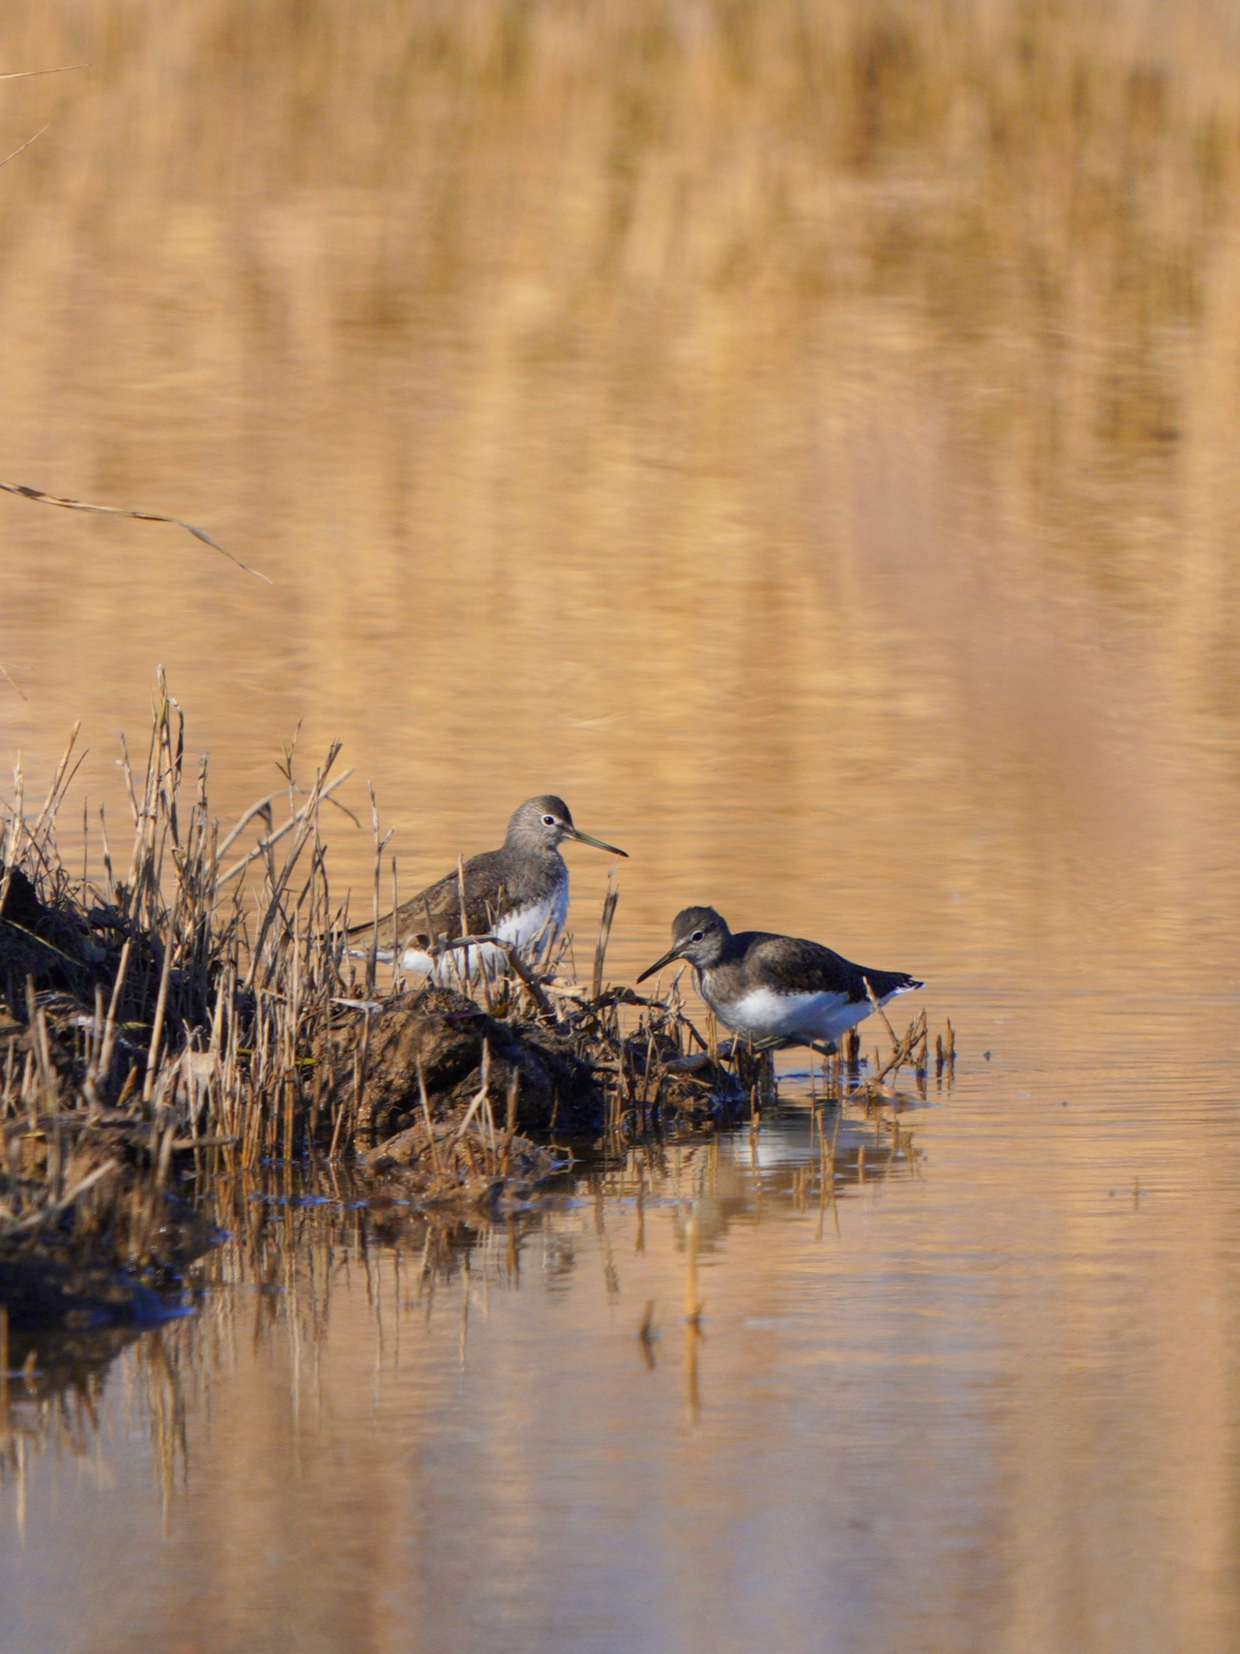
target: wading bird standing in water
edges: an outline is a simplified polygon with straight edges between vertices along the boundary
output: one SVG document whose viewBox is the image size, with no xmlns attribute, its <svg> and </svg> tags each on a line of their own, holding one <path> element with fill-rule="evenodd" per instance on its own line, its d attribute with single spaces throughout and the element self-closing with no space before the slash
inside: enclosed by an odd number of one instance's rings
<svg viewBox="0 0 1240 1654">
<path fill-rule="evenodd" d="M 817 942 L 772 933 L 752 932 L 732 934 L 722 916 L 711 907 L 699 906 L 683 909 L 672 922 L 673 947 L 637 979 L 639 983 L 678 959 L 692 963 L 702 997 L 728 1029 L 765 1051 L 798 1044 L 834 1055 L 836 1039 L 894 996 L 925 986 L 906 973 L 874 970 L 854 964 Z"/>
<path fill-rule="evenodd" d="M 569 871 L 557 847 L 566 839 L 576 840 L 623 857 L 626 853 L 575 828 L 567 803 L 555 795 L 542 795 L 523 802 L 512 815 L 502 847 L 478 854 L 379 920 L 377 930 L 378 958 L 386 963 L 396 959 L 404 971 L 453 976 L 506 968 L 507 952 L 489 942 L 461 949 L 446 946 L 464 936 L 491 936 L 522 949 L 547 940 L 565 925 L 569 899 Z M 373 922 L 353 926 L 348 934 L 354 952 L 365 953 L 376 935 Z"/>
</svg>

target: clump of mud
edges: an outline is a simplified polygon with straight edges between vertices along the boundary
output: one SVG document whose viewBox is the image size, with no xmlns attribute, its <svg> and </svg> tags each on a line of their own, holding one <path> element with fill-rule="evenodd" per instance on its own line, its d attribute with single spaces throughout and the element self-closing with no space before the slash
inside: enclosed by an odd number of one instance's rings
<svg viewBox="0 0 1240 1654">
<path fill-rule="evenodd" d="M 656 1131 L 710 1128 L 748 1104 L 752 1092 L 738 1072 L 707 1052 L 684 1053 L 687 1023 L 672 1007 L 638 999 L 627 988 L 591 995 L 572 984 L 551 977 L 540 983 L 542 1005 L 527 995 L 490 993 L 491 1010 L 454 988 L 431 985 L 346 1011 L 331 1028 L 318 1053 L 331 1112 L 349 1120 L 365 1174 L 401 1187 L 402 1198 L 427 1206 L 446 1202 L 490 1210 L 512 1209 L 566 1167 L 565 1153 L 547 1145 L 631 1139 Z M 617 1015 L 618 1005 L 630 1002 L 650 1013 L 635 1035 L 625 1035 Z M 762 1083 L 770 1064 L 764 1059 L 753 1065 L 752 1084 Z"/>
<path fill-rule="evenodd" d="M 410 1126 L 362 1155 L 358 1161 L 372 1200 L 386 1194 L 428 1211 L 450 1210 L 485 1218 L 497 1218 L 526 1207 L 542 1188 L 566 1171 L 571 1162 L 561 1152 L 506 1130 L 491 1137 L 486 1130 L 448 1120 L 433 1124 L 429 1135 L 424 1124 Z"/>
<path fill-rule="evenodd" d="M 370 1143 L 413 1128 L 423 1115 L 423 1093 L 433 1120 L 449 1121 L 462 1115 L 485 1087 L 483 1102 L 490 1116 L 506 1108 L 509 1095 L 515 1093 L 516 1124 L 522 1131 L 580 1137 L 599 1133 L 605 1126 L 606 1099 L 591 1063 L 578 1054 L 571 1032 L 516 1018 L 500 1020 L 454 988 L 430 986 L 383 1001 L 368 1019 L 354 1013 L 347 1024 L 334 1028 L 324 1056 L 333 1074 L 332 1096 L 354 1095 L 356 1135 Z"/>
<path fill-rule="evenodd" d="M 0 1226 L 0 1300 L 13 1331 L 82 1331 L 110 1325 L 145 1324 L 165 1314 L 167 1301 L 182 1290 L 184 1269 L 211 1245 L 216 1231 L 208 1216 L 176 1192 L 192 1154 L 176 1137 L 173 1123 L 162 1127 L 116 1111 L 94 1115 L 66 1113 L 8 1122 L 4 1129 L 4 1169 L 0 1176 L 0 1205 L 8 1220 Z"/>
</svg>

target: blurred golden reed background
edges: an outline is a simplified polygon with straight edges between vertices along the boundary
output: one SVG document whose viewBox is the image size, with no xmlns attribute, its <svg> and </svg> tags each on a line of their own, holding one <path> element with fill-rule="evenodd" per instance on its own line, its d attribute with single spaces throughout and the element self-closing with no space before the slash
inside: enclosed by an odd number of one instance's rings
<svg viewBox="0 0 1240 1654">
<path fill-rule="evenodd" d="M 1226 1654 L 1236 1647 L 1237 1150 L 1234 1111 L 1240 581 L 1240 12 L 1219 2 L 679 0 L 11 0 L 0 13 L 0 70 L 88 62 L 77 72 L 0 84 L 0 154 L 50 126 L 0 173 L 0 478 L 197 521 L 276 582 L 263 587 L 172 528 L 81 519 L 0 496 L 0 657 L 28 701 L 0 682 L 3 750 L 23 753 L 34 791 L 82 716 L 91 796 L 119 811 L 114 734 L 141 730 L 157 662 L 189 714 L 191 750 L 210 747 L 221 815 L 271 789 L 271 757 L 300 720 L 307 766 L 336 735 L 395 827 L 403 890 L 492 842 L 523 795 L 561 790 L 584 827 L 630 850 L 610 965 L 648 964 L 686 899 L 928 977 L 927 1008 L 961 1027 L 960 1088 L 914 1118 L 925 1174 L 846 1201 L 826 1251 L 749 1183 L 710 1273 L 700 1434 L 687 1432 L 676 1379 L 635 1377 L 640 1303 L 682 1292 L 677 1236 L 652 1206 L 650 1253 L 630 1207 L 567 1214 L 581 1271 L 535 1284 L 502 1299 L 469 1359 L 405 1327 L 411 1369 L 396 1376 L 359 1287 L 339 1294 L 313 1353 L 272 1298 L 273 1345 L 227 1344 L 187 1406 L 192 1476 L 142 1586 L 106 1546 L 157 1526 L 116 1401 L 117 1492 L 34 1486 L 28 1555 L 91 1591 L 22 1585 L 26 1624 L 94 1615 L 88 1647 L 252 1649 L 256 1624 L 314 1647 L 442 1648 L 506 1641 L 545 1649 L 576 1611 L 577 1649 L 649 1615 L 625 1647 L 804 1648 L 832 1648 Z M 371 838 L 341 818 L 334 866 L 369 897 Z M 574 852 L 575 919 L 591 937 L 605 859 Z"/>
<path fill-rule="evenodd" d="M 162 2 L 8 5 L 0 22 L 3 68 L 89 67 L 0 87 L 0 138 L 7 150 L 52 123 L 0 176 L 1 476 L 81 497 L 169 511 L 201 523 L 277 582 L 263 588 L 169 529 L 95 522 L 0 500 L 7 572 L 0 654 L 30 703 L 3 689 L 7 745 L 46 773 L 74 717 L 85 717 L 92 793 L 111 787 L 114 731 L 140 726 L 157 661 L 190 714 L 191 744 L 213 750 L 221 809 L 266 790 L 277 739 L 304 718 L 307 758 L 337 734 L 399 829 L 395 846 L 411 879 L 494 840 L 512 802 L 543 786 L 564 791 L 583 822 L 633 850 L 620 927 L 656 941 L 680 899 L 708 895 L 746 922 L 815 929 L 932 971 L 1075 923 L 1083 888 L 1130 944 L 1157 921 L 1192 933 L 1208 920 L 1190 887 L 1234 799 L 1239 255 L 1240 26 L 1226 6 L 934 4 L 349 4 Z M 342 824 L 337 866 L 364 879 L 370 848 Z M 603 873 L 580 854 L 578 889 L 591 898 Z"/>
</svg>

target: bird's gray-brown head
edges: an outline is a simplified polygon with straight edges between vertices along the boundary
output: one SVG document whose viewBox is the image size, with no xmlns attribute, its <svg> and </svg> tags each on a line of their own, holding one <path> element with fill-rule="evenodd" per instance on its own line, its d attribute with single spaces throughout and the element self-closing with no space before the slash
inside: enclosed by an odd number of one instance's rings
<svg viewBox="0 0 1240 1654">
<path fill-rule="evenodd" d="M 640 983 L 675 961 L 682 959 L 689 961 L 699 970 L 708 969 L 719 962 L 726 950 L 731 935 L 726 922 L 716 910 L 707 906 L 693 906 L 679 912 L 672 924 L 672 948 L 636 979 Z"/>
<path fill-rule="evenodd" d="M 508 848 L 554 852 L 565 839 L 580 841 L 616 855 L 627 856 L 625 852 L 575 828 L 568 805 L 556 795 L 540 795 L 523 802 L 510 818 L 505 843 Z"/>
</svg>

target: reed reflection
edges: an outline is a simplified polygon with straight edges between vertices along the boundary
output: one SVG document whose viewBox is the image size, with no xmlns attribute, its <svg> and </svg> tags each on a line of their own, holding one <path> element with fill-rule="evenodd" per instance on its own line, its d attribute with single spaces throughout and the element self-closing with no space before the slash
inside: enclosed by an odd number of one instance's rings
<svg viewBox="0 0 1240 1654">
<path fill-rule="evenodd" d="M 216 1181 L 206 1193 L 224 1239 L 188 1271 L 186 1313 L 151 1331 L 132 1326 L 11 1335 L 0 1390 L 0 1480 L 14 1490 L 10 1514 L 21 1531 L 30 1469 L 46 1455 L 65 1455 L 103 1468 L 124 1438 L 100 1419 L 117 1406 L 118 1362 L 126 1416 L 148 1435 L 163 1518 L 195 1477 L 195 1447 L 210 1415 L 213 1389 L 229 1382 L 240 1352 L 286 1374 L 289 1417 L 325 1448 L 332 1437 L 322 1369 L 337 1303 L 348 1312 L 349 1337 L 356 1336 L 356 1309 L 364 1305 L 376 1370 L 399 1369 L 401 1331 L 457 1319 L 460 1366 L 467 1366 L 471 1311 L 488 1318 L 491 1293 L 571 1290 L 582 1267 L 600 1269 L 608 1302 L 628 1317 L 624 1261 L 609 1234 L 618 1225 L 634 1254 L 655 1242 L 665 1291 L 649 1301 L 637 1329 L 644 1360 L 654 1370 L 668 1318 L 683 1320 L 686 1406 L 692 1423 L 701 1416 L 701 1344 L 712 1313 L 698 1274 L 699 1256 L 723 1258 L 732 1225 L 775 1213 L 811 1221 L 821 1241 L 825 1214 L 875 1178 L 916 1175 L 911 1134 L 881 1113 L 816 1106 L 809 1113 L 794 1105 L 768 1123 L 756 1172 L 752 1166 L 752 1132 L 667 1142 L 651 1139 L 580 1173 L 501 1223 L 471 1222 L 456 1214 L 435 1218 L 333 1165 L 316 1174 L 289 1165 Z M 592 1212 L 590 1257 L 581 1257 L 580 1213 Z"/>
</svg>

